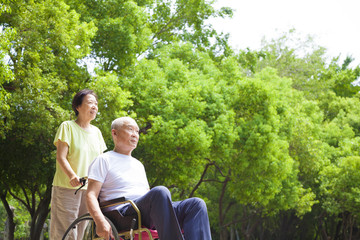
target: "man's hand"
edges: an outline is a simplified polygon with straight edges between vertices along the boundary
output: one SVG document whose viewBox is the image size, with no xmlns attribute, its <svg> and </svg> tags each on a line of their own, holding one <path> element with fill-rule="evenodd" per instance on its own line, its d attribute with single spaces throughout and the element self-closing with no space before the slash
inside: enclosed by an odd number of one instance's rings
<svg viewBox="0 0 360 240">
<path fill-rule="evenodd" d="M 97 181 L 90 178 L 89 180 L 88 178 L 88 188 L 86 193 L 86 197 L 87 207 L 89 212 L 93 218 L 95 222 L 96 226 L 96 231 L 97 235 L 98 235 L 106 240 L 111 239 L 115 239 L 112 233 L 112 230 L 110 225 L 101 211 L 97 198 L 98 198 L 100 190 L 102 186 L 102 183 Z"/>
<path fill-rule="evenodd" d="M 102 224 L 96 225 L 96 232 L 98 236 L 103 238 L 106 239 L 111 239 L 111 240 L 115 239 L 112 233 L 112 230 L 110 224 L 105 220 L 100 223 Z"/>
</svg>

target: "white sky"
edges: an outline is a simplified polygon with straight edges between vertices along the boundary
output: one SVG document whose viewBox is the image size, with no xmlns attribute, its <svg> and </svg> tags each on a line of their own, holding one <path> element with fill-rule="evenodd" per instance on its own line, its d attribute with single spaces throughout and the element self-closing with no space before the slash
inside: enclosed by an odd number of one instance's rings
<svg viewBox="0 0 360 240">
<path fill-rule="evenodd" d="M 261 39 L 264 37 L 269 40 L 273 38 L 277 38 L 281 33 L 288 32 L 288 30 L 294 28 L 298 34 L 305 36 L 310 35 L 314 37 L 315 43 L 326 48 L 328 56 L 335 57 L 341 54 L 341 59 L 345 58 L 348 54 L 355 58 L 352 66 L 360 64 L 360 0 L 217 0 L 215 6 L 218 10 L 223 6 L 228 6 L 235 9 L 233 19 L 218 19 L 210 22 L 218 31 L 222 31 L 226 33 L 230 33 L 230 44 L 236 49 L 244 49 L 248 47 L 253 50 L 259 49 L 261 45 Z"/>
</svg>

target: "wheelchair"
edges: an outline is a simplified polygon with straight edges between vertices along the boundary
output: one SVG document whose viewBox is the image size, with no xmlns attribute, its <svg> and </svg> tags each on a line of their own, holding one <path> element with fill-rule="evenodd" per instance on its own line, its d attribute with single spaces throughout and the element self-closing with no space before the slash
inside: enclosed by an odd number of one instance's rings
<svg viewBox="0 0 360 240">
<path fill-rule="evenodd" d="M 141 221 L 141 215 L 140 211 L 136 205 L 132 200 L 127 200 L 124 197 L 116 199 L 100 203 L 100 208 L 102 209 L 118 205 L 127 203 L 131 204 L 137 214 L 133 216 L 120 216 L 120 214 L 115 214 L 115 211 L 111 211 L 104 214 L 106 219 L 109 223 L 112 229 L 112 233 L 116 240 L 159 240 L 156 230 L 149 229 L 142 226 Z M 96 235 L 96 227 L 95 223 L 93 219 L 89 213 L 84 215 L 77 218 L 68 228 L 63 236 L 62 240 L 75 240 L 79 239 L 88 240 L 98 240 L 103 239 Z M 77 232 L 77 229 L 84 229 L 82 236 L 76 236 Z M 86 180 L 84 177 L 82 180 L 82 186 L 78 190 L 86 184 Z"/>
</svg>

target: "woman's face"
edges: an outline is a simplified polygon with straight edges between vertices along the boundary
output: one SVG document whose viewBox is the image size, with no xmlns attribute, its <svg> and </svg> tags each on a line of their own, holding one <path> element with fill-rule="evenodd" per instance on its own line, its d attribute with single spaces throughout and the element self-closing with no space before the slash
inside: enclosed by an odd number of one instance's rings
<svg viewBox="0 0 360 240">
<path fill-rule="evenodd" d="M 87 94 L 83 99 L 83 100 L 80 106 L 77 107 L 77 111 L 79 112 L 79 117 L 92 120 L 95 119 L 96 115 L 98 111 L 98 103 L 94 95 L 90 94 Z"/>
</svg>

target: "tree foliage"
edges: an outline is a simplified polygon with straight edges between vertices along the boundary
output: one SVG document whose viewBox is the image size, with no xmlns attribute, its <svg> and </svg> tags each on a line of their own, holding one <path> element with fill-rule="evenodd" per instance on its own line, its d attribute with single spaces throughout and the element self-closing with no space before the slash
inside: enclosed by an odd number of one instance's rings
<svg viewBox="0 0 360 240">
<path fill-rule="evenodd" d="M 136 119 L 140 127 L 140 142 L 133 154 L 144 163 L 151 185 L 166 185 L 172 190 L 174 200 L 195 196 L 201 197 L 207 202 L 214 239 L 233 239 L 236 234 L 245 239 L 308 239 L 345 239 L 358 238 L 359 230 L 358 208 L 359 134 L 360 125 L 359 86 L 354 83 L 360 76 L 359 67 L 350 68 L 351 58 L 347 58 L 342 64 L 337 57 L 328 61 L 325 56 L 326 49 L 315 44 L 311 37 L 299 40 L 293 29 L 276 39 L 264 40 L 262 48 L 258 52 L 247 49 L 235 53 L 227 43 L 228 36 L 217 32 L 205 21 L 211 17 L 232 16 L 232 9 L 226 8 L 216 11 L 211 2 L 200 0 L 185 1 L 181 0 L 131 0 L 85 1 L 61 0 L 29 1 L 1 1 L 0 74 L 0 196 L 13 234 L 18 223 L 19 209 L 26 209 L 30 217 L 29 239 L 39 239 L 41 230 L 48 217 L 51 185 L 55 164 L 55 148 L 52 143 L 57 126 L 64 120 L 74 119 L 71 109 L 71 99 L 79 89 L 88 88 L 95 90 L 99 98 L 99 112 L 94 124 L 101 129 L 109 150 L 113 147 L 110 131 L 111 120 L 128 114 Z M 19 237 L 19 230 L 9 238 Z M 13 215 L 11 206 L 17 206 Z"/>
<path fill-rule="evenodd" d="M 5 29 L 0 32 L 0 107 L 0 137 L 3 138 L 5 137 L 5 132 L 10 128 L 12 123 L 11 118 L 9 102 L 10 94 L 5 90 L 5 86 L 15 79 L 13 73 L 10 68 L 6 63 L 7 59 L 6 58 L 6 54 L 9 50 L 11 45 L 11 40 L 15 38 L 16 33 L 14 29 Z M 10 12 L 10 9 L 2 5 L 2 7 L 0 10 L 0 15 Z"/>
<path fill-rule="evenodd" d="M 31 216 L 31 222 L 30 239 L 39 239 L 44 222 L 48 216 L 51 193 L 52 178 L 54 171 L 54 155 L 52 141 L 54 130 L 61 120 L 67 117 L 69 112 L 61 108 L 64 106 L 68 107 L 69 94 L 68 89 L 77 89 L 88 74 L 83 67 L 78 66 L 77 60 L 89 53 L 90 39 L 94 34 L 95 30 L 94 25 L 79 23 L 79 15 L 62 2 L 49 0 L 37 2 L 10 1 L 7 6 L 12 10 L 2 14 L 0 20 L 5 31 L 12 31 L 16 34 L 10 43 L 6 54 L 9 58 L 9 66 L 14 77 L 13 81 L 8 81 L 4 86 L 6 94 L 10 96 L 8 102 L 12 123 L 11 128 L 5 132 L 5 138 L 1 140 L 1 175 L 0 180 L 3 191 L 2 201 L 6 201 L 9 194 L 23 204 Z"/>
</svg>

